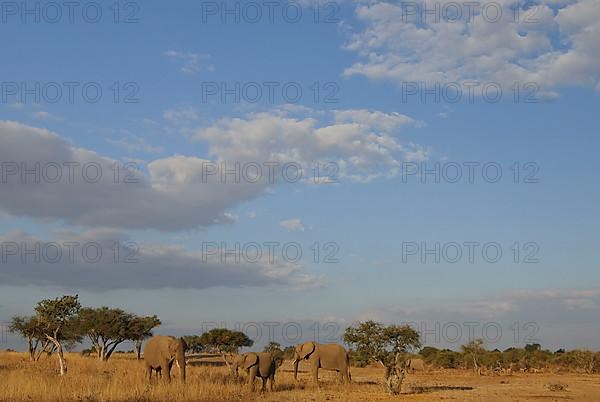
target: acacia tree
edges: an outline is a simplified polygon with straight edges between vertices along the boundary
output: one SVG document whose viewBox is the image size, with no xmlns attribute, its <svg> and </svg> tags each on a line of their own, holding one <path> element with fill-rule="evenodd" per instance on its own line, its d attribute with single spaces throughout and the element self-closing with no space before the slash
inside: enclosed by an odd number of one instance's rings
<svg viewBox="0 0 600 402">
<path fill-rule="evenodd" d="M 481 356 L 485 354 L 486 351 L 484 347 L 483 348 L 484 340 L 482 339 L 475 339 L 460 347 L 467 358 L 472 361 L 474 371 L 479 375 L 481 375 L 481 370 L 479 366 L 478 362 Z"/>
<path fill-rule="evenodd" d="M 186 353 L 200 353 L 205 349 L 205 345 L 202 342 L 202 340 L 200 336 L 194 335 L 189 335 L 187 336 L 183 336 L 182 338 L 186 344 L 187 346 Z"/>
<path fill-rule="evenodd" d="M 66 362 L 64 356 L 64 345 L 81 340 L 78 325 L 78 314 L 81 307 L 78 298 L 78 294 L 74 296 L 64 296 L 54 299 L 48 299 L 40 301 L 35 308 L 36 314 L 36 319 L 40 326 L 41 334 L 55 346 L 59 360 L 60 372 L 61 376 L 66 374 L 67 370 Z"/>
<path fill-rule="evenodd" d="M 51 353 L 52 349 L 50 340 L 46 338 L 41 330 L 40 324 L 36 317 L 32 317 L 14 316 L 9 325 L 9 331 L 13 333 L 18 333 L 27 340 L 29 357 L 32 362 L 38 361 L 43 352 Z"/>
<path fill-rule="evenodd" d="M 269 353 L 277 364 L 279 366 L 283 363 L 284 359 L 284 352 L 281 348 L 281 345 L 277 342 L 271 341 L 265 346 L 263 351 Z"/>
<path fill-rule="evenodd" d="M 356 327 L 348 327 L 345 332 L 343 338 L 347 344 L 354 346 L 356 354 L 368 361 L 369 360 L 379 363 L 385 368 L 385 379 L 387 388 L 389 392 L 394 394 L 399 392 L 401 387 L 405 372 L 404 357 L 407 352 L 412 349 L 420 348 L 421 345 L 419 333 L 407 325 L 403 326 L 394 325 L 386 326 L 381 323 L 370 320 L 368 321 L 359 323 Z"/>
<path fill-rule="evenodd" d="M 294 355 L 295 351 L 295 347 L 293 346 L 288 346 L 283 349 L 283 355 L 284 359 L 292 359 Z"/>
<path fill-rule="evenodd" d="M 118 345 L 129 339 L 131 324 L 135 316 L 120 309 L 111 309 L 107 307 L 93 308 L 87 307 L 81 309 L 79 313 L 79 326 L 81 330 L 85 335 L 92 345 L 99 360 L 106 361 L 111 357 Z"/>
<path fill-rule="evenodd" d="M 141 360 L 141 350 L 143 341 L 153 335 L 152 330 L 156 327 L 160 326 L 161 322 L 159 318 L 155 315 L 153 316 L 136 316 L 131 320 L 130 324 L 127 338 L 135 343 L 135 345 L 137 360 Z"/>
<path fill-rule="evenodd" d="M 204 333 L 200 337 L 200 342 L 209 349 L 221 355 L 227 366 L 229 367 L 230 363 L 227 359 L 227 354 L 238 354 L 240 347 L 251 347 L 254 342 L 245 333 L 238 331 L 234 331 L 224 328 L 216 328 Z"/>
</svg>

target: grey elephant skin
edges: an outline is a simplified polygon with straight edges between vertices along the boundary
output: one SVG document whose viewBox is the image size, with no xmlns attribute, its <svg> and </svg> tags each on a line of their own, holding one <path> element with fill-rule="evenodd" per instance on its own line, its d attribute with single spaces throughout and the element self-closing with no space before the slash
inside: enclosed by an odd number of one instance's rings
<svg viewBox="0 0 600 402">
<path fill-rule="evenodd" d="M 144 350 L 144 359 L 146 368 L 147 378 L 151 383 L 152 377 L 152 372 L 155 371 L 158 376 L 163 375 L 166 383 L 170 383 L 171 379 L 170 376 L 171 368 L 175 362 L 180 368 L 181 379 L 185 383 L 186 377 L 185 354 L 187 347 L 186 343 L 181 339 L 168 336 L 153 336 L 147 343 Z"/>
<path fill-rule="evenodd" d="M 409 370 L 409 371 L 413 373 L 416 371 L 424 371 L 425 369 L 425 364 L 423 360 L 421 359 L 407 359 L 406 361 L 405 368 Z"/>
<path fill-rule="evenodd" d="M 244 369 L 248 374 L 248 383 L 252 391 L 254 391 L 255 378 L 258 377 L 262 379 L 262 385 L 261 392 L 265 392 L 267 381 L 269 382 L 269 388 L 271 392 L 273 391 L 276 366 L 276 362 L 269 353 L 261 352 L 249 352 L 235 357 L 232 367 L 234 376 L 237 377 L 239 368 Z"/>
<path fill-rule="evenodd" d="M 301 360 L 307 360 L 311 368 L 314 385 L 318 387 L 318 369 L 334 370 L 338 372 L 341 381 L 346 383 L 351 381 L 351 377 L 349 369 L 349 354 L 343 346 L 336 344 L 323 344 L 315 342 L 306 342 L 295 347 L 295 354 L 293 363 L 294 367 L 294 378 L 297 380 L 298 365 Z"/>
</svg>

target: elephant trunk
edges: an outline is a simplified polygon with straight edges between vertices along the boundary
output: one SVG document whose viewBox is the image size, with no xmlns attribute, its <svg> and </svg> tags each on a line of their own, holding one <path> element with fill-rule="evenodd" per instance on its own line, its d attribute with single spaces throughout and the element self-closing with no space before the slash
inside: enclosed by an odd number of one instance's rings
<svg viewBox="0 0 600 402">
<path fill-rule="evenodd" d="M 177 360 L 180 370 L 181 377 L 183 382 L 185 383 L 186 379 L 186 365 L 185 356 L 185 352 L 182 348 L 182 350 L 177 352 Z"/>
</svg>

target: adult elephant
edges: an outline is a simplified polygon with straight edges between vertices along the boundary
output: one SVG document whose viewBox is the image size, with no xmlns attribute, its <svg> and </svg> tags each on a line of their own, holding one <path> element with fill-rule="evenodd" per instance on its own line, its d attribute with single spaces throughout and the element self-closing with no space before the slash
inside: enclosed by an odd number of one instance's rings
<svg viewBox="0 0 600 402">
<path fill-rule="evenodd" d="M 147 343 L 144 350 L 144 358 L 148 380 L 151 382 L 152 376 L 152 372 L 156 371 L 157 375 L 164 375 L 165 383 L 170 383 L 170 374 L 173 364 L 176 363 L 179 367 L 182 380 L 185 384 L 186 376 L 185 353 L 187 347 L 186 343 L 181 339 L 169 336 L 153 336 Z"/>
<path fill-rule="evenodd" d="M 423 360 L 421 359 L 407 359 L 406 361 L 405 368 L 409 370 L 409 371 L 413 373 L 416 371 L 424 371 L 425 369 L 425 364 Z"/>
<path fill-rule="evenodd" d="M 265 393 L 267 380 L 269 382 L 269 386 L 271 393 L 273 390 L 276 367 L 276 363 L 271 354 L 263 352 L 249 352 L 238 356 L 234 360 L 232 367 L 234 377 L 237 377 L 239 368 L 241 368 L 248 372 L 248 384 L 250 385 L 251 391 L 254 391 L 255 378 L 258 377 L 262 379 L 262 386 L 261 391 Z"/>
<path fill-rule="evenodd" d="M 338 372 L 342 382 L 351 382 L 351 377 L 349 367 L 349 355 L 345 348 L 337 344 L 323 344 L 315 342 L 306 342 L 295 347 L 295 355 L 293 363 L 294 367 L 294 378 L 297 380 L 298 365 L 301 360 L 307 360 L 310 364 L 314 384 L 318 387 L 318 372 L 319 368 L 330 370 L 334 370 Z"/>
</svg>

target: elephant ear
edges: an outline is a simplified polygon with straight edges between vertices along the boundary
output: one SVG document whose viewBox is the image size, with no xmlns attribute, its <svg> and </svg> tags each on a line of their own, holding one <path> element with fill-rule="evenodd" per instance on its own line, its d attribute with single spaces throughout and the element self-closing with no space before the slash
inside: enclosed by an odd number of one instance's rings
<svg viewBox="0 0 600 402">
<path fill-rule="evenodd" d="M 246 355 L 245 356 L 243 366 L 245 370 L 249 370 L 251 367 L 257 364 L 259 359 L 257 354 L 251 353 Z"/>
<path fill-rule="evenodd" d="M 176 339 L 174 338 L 169 340 L 168 348 L 170 356 L 175 357 L 179 348 L 180 342 Z"/>
<path fill-rule="evenodd" d="M 314 352 L 316 348 L 316 344 L 313 342 L 307 342 L 302 345 L 300 352 L 300 355 L 302 359 L 306 359 Z"/>
</svg>

